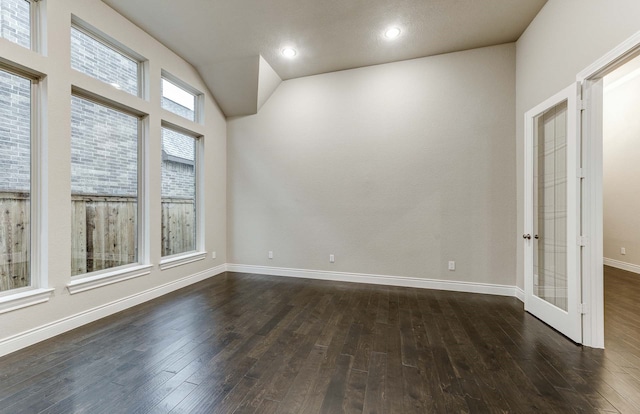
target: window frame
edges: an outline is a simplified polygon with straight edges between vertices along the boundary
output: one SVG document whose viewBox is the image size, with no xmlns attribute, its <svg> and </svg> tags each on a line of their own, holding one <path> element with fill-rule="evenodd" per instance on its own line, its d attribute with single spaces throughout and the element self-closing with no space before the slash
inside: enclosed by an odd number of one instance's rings
<svg viewBox="0 0 640 414">
<path fill-rule="evenodd" d="M 108 82 L 99 79 L 73 68 L 72 69 L 79 73 L 97 80 L 125 93 L 144 99 L 148 99 L 147 76 L 147 59 L 141 55 L 125 45 L 76 16 L 77 15 L 71 14 L 70 37 L 73 29 L 77 30 L 108 48 L 137 63 L 137 90 L 136 94 L 132 94 L 124 90 L 115 87 Z"/>
<path fill-rule="evenodd" d="M 136 244 L 137 256 L 137 262 L 72 276 L 68 288 L 71 294 L 81 292 L 132 278 L 150 274 L 151 270 L 149 244 L 149 210 L 148 181 L 149 177 L 148 170 L 148 147 L 149 125 L 148 114 L 74 86 L 69 97 L 76 97 L 110 109 L 136 118 L 138 134 L 137 141 L 137 210 L 136 214 L 137 226 L 136 232 L 137 236 Z"/>
<path fill-rule="evenodd" d="M 31 50 L 38 53 L 44 53 L 46 50 L 46 40 L 42 30 L 43 24 L 43 17 L 40 9 L 41 5 L 41 0 L 27 0 L 30 4 L 30 22 Z"/>
<path fill-rule="evenodd" d="M 47 131 L 44 125 L 45 120 L 43 116 L 46 96 L 43 90 L 43 83 L 45 75 L 36 71 L 24 68 L 19 68 L 8 63 L 0 62 L 0 70 L 30 81 L 30 169 L 29 173 L 30 185 L 29 200 L 30 204 L 29 215 L 30 232 L 29 237 L 29 246 L 30 286 L 0 292 L 0 314 L 49 301 L 54 289 L 48 287 L 47 231 L 46 189 L 44 178 L 47 172 L 45 136 Z"/>
<path fill-rule="evenodd" d="M 163 110 L 178 116 L 182 119 L 200 124 L 204 124 L 204 94 L 179 78 L 173 75 L 169 72 L 163 69 L 161 70 L 160 91 L 160 105 Z M 164 96 L 162 93 L 162 80 L 165 80 L 180 88 L 194 96 L 194 120 L 189 119 L 167 109 L 162 106 L 162 100 Z M 189 130 L 188 135 L 199 135 L 190 131 Z"/>
<path fill-rule="evenodd" d="M 204 233 L 203 227 L 204 223 L 203 211 L 204 211 L 204 194 L 202 174 L 203 170 L 202 168 L 204 148 L 204 136 L 195 132 L 164 120 L 161 120 L 161 140 L 162 138 L 162 129 L 167 129 L 193 138 L 195 146 L 194 162 L 195 188 L 194 202 L 195 208 L 195 249 L 190 251 L 166 256 L 161 256 L 160 265 L 160 269 L 164 270 L 185 264 L 205 259 L 207 254 L 205 250 Z M 160 168 L 161 180 L 162 187 L 162 171 Z"/>
</svg>

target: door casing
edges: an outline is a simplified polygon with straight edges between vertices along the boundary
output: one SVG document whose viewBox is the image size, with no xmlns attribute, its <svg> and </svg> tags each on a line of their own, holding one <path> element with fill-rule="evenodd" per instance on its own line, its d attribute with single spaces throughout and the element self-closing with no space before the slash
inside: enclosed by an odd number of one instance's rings
<svg viewBox="0 0 640 414">
<path fill-rule="evenodd" d="M 582 323 L 584 345 L 596 348 L 604 348 L 604 297 L 603 264 L 603 77 L 640 54 L 640 32 L 638 32 L 580 72 L 575 79 L 581 84 L 583 98 L 581 127 L 582 167 L 584 178 L 582 185 L 581 212 L 581 227 L 586 243 L 582 251 L 582 301 L 586 305 Z"/>
</svg>

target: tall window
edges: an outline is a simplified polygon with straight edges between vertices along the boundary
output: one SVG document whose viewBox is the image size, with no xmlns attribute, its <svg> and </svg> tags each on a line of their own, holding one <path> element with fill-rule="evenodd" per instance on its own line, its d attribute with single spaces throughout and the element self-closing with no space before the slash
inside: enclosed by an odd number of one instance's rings
<svg viewBox="0 0 640 414">
<path fill-rule="evenodd" d="M 0 27 L 1 37 L 27 48 L 31 48 L 31 2 L 27 0 L 0 0 Z"/>
<path fill-rule="evenodd" d="M 0 292 L 31 285 L 30 262 L 31 251 L 30 247 L 31 239 L 31 196 L 31 80 L 0 69 Z"/>
<path fill-rule="evenodd" d="M 175 82 L 170 81 L 163 77 L 161 90 L 162 94 L 162 108 L 181 116 L 192 121 L 196 121 L 196 115 L 198 110 L 197 106 L 198 100 L 196 94 L 189 91 L 185 88 L 180 86 Z"/>
<path fill-rule="evenodd" d="M 137 96 L 140 95 L 139 86 L 139 74 L 140 62 L 100 40 L 97 36 L 73 25 L 71 31 L 71 64 L 72 68 L 87 75 L 109 84 L 116 88 Z"/>
<path fill-rule="evenodd" d="M 162 256 L 170 256 L 196 250 L 198 248 L 196 240 L 197 224 L 197 187 L 196 183 L 197 167 L 197 138 L 166 128 L 162 128 Z"/>
<path fill-rule="evenodd" d="M 139 119 L 135 116 L 108 107 L 74 95 L 71 104 L 72 127 L 71 146 L 72 234 L 72 276 L 138 262 L 138 247 L 139 141 Z"/>
</svg>

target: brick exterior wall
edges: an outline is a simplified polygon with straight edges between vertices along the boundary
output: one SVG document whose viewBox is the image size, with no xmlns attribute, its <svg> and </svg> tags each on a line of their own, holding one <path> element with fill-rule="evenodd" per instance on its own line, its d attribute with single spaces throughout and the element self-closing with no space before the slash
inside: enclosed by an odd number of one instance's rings
<svg viewBox="0 0 640 414">
<path fill-rule="evenodd" d="M 30 121 L 30 105 L 31 81 L 0 70 L 0 192 L 28 192 L 30 188 Z"/>
<path fill-rule="evenodd" d="M 72 136 L 71 145 L 72 177 L 72 193 L 112 196 L 135 196 L 137 192 L 137 148 L 138 122 L 136 118 L 78 97 L 72 97 Z M 0 192 L 28 192 L 30 188 L 30 80 L 0 70 Z M 137 94 L 137 68 L 135 63 L 74 28 L 71 35 L 73 68 L 105 82 L 118 84 L 120 88 L 133 94 Z M 0 28 L 2 36 L 26 47 L 30 47 L 29 4 L 26 0 L 0 0 Z M 195 198 L 195 165 L 162 159 L 162 197 Z M 193 111 L 163 97 L 162 107 L 189 119 L 193 119 Z M 163 129 L 163 139 L 172 139 L 177 132 Z"/>
<path fill-rule="evenodd" d="M 162 97 L 162 108 L 179 115 L 187 119 L 194 121 L 195 119 L 195 115 L 194 111 L 175 102 L 167 98 Z"/>
<path fill-rule="evenodd" d="M 168 161 L 164 161 L 162 164 L 162 198 L 177 198 L 194 199 L 195 195 L 195 182 L 194 167 L 186 164 Z"/>
<path fill-rule="evenodd" d="M 195 165 L 182 162 L 177 162 L 163 159 L 162 166 L 162 197 L 183 198 L 195 199 Z M 169 155 L 165 149 L 167 141 L 172 140 L 178 144 L 185 145 L 185 142 L 194 142 L 193 139 L 170 129 L 162 128 L 163 150 L 163 158 Z M 187 152 L 191 152 L 191 158 L 195 158 L 194 148 L 192 145 Z"/>
<path fill-rule="evenodd" d="M 120 196 L 137 196 L 138 118 L 75 96 L 72 99 L 71 122 L 71 186 L 73 194 L 90 194 Z"/>
<path fill-rule="evenodd" d="M 138 63 L 124 56 L 79 30 L 72 27 L 71 34 L 71 67 L 92 77 L 115 86 L 122 90 L 137 96 L 138 94 Z"/>
<path fill-rule="evenodd" d="M 31 44 L 30 27 L 30 3 L 24 0 L 0 0 L 0 28 L 1 36 L 24 47 L 29 48 Z"/>
</svg>

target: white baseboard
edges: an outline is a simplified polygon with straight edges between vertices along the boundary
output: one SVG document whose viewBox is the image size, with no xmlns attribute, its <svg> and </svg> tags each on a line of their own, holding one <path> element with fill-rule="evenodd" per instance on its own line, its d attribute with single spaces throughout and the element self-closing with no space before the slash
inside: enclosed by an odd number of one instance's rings
<svg viewBox="0 0 640 414">
<path fill-rule="evenodd" d="M 635 273 L 640 274 L 640 265 L 633 264 L 620 261 L 614 259 L 604 258 L 603 260 L 605 265 L 616 268 L 624 270 Z"/>
<path fill-rule="evenodd" d="M 524 303 L 525 301 L 525 293 L 523 289 L 519 287 L 516 286 L 515 291 L 516 289 L 516 296 L 520 301 Z"/>
<path fill-rule="evenodd" d="M 515 297 L 517 293 L 515 286 L 456 281 L 451 281 L 398 276 L 368 274 L 324 271 L 263 266 L 232 264 L 227 264 L 227 271 L 233 272 L 302 278 L 337 281 L 396 286 L 463 292 Z"/>
<path fill-rule="evenodd" d="M 164 295 L 174 291 L 222 273 L 226 271 L 226 265 L 224 264 L 153 288 L 109 303 L 47 324 L 4 339 L 0 340 L 0 357 L 34 344 L 105 317 Z"/>
</svg>

